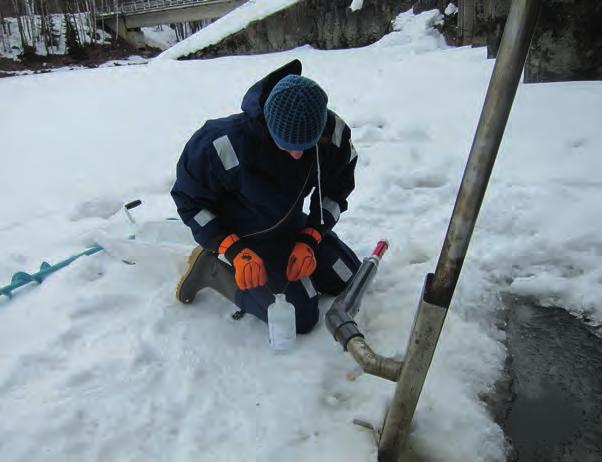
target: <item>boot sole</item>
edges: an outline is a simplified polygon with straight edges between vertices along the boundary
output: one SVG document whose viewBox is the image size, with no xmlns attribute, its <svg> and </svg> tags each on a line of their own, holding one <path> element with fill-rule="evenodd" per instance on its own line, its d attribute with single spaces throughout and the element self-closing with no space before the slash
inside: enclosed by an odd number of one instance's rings
<svg viewBox="0 0 602 462">
<path fill-rule="evenodd" d="M 175 295 L 178 300 L 183 303 L 187 304 L 192 303 L 195 297 L 194 294 L 191 298 L 185 299 L 181 299 L 181 293 L 183 286 L 187 280 L 194 268 L 204 248 L 197 246 L 189 256 L 187 260 L 188 268 L 186 272 L 180 279 L 177 285 Z"/>
</svg>

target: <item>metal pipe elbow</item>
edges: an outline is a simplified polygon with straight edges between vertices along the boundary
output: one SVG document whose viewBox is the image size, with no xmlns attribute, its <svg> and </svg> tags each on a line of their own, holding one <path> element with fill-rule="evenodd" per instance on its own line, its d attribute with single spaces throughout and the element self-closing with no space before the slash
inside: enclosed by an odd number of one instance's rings
<svg viewBox="0 0 602 462">
<path fill-rule="evenodd" d="M 375 353 L 367 343 L 365 338 L 357 336 L 349 340 L 347 344 L 347 349 L 351 354 L 362 369 L 366 373 L 380 377 L 394 382 L 398 382 L 404 362 L 389 358 L 384 357 Z"/>
</svg>

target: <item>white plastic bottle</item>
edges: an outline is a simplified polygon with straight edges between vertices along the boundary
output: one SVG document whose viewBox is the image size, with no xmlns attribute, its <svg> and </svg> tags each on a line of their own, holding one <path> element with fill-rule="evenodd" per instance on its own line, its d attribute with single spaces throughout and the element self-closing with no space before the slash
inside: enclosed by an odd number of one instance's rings
<svg viewBox="0 0 602 462">
<path fill-rule="evenodd" d="M 281 351 L 289 350 L 294 346 L 296 338 L 296 332 L 295 309 L 293 305 L 287 302 L 284 294 L 276 294 L 274 302 L 268 308 L 268 324 L 269 340 L 270 344 L 274 350 Z"/>
</svg>

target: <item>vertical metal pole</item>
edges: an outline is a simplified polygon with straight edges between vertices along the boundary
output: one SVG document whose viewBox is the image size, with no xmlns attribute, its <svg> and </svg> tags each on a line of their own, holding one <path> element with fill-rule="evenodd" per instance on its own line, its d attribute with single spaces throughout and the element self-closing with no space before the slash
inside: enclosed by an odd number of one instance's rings
<svg viewBox="0 0 602 462">
<path fill-rule="evenodd" d="M 542 0 L 514 0 L 506 24 L 499 51 L 464 175 L 441 254 L 436 269 L 433 284 L 429 291 L 436 302 L 442 306 L 448 306 L 459 275 L 496 157 L 503 135 L 524 65 Z"/>
<path fill-rule="evenodd" d="M 513 0 L 506 24 L 497 58 L 465 171 L 435 273 L 427 276 L 422 298 L 418 308 L 402 371 L 391 406 L 385 420 L 379 446 L 378 462 L 399 462 L 401 454 L 417 404 L 453 294 L 463 263 L 516 92 L 541 5 L 541 0 Z"/>
</svg>

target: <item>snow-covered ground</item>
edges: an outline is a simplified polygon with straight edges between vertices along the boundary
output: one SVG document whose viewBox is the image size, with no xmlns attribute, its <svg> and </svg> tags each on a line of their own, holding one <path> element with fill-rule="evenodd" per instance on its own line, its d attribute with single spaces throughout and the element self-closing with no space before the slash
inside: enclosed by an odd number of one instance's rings
<svg viewBox="0 0 602 462">
<path fill-rule="evenodd" d="M 145 204 L 133 212 L 145 231 L 176 215 L 169 193 L 181 147 L 204 120 L 237 112 L 245 90 L 267 72 L 296 57 L 304 63 L 304 73 L 326 88 L 332 108 L 350 123 L 359 157 L 355 190 L 336 230 L 363 257 L 381 236 L 392 243 L 357 320 L 375 349 L 384 354 L 403 355 L 425 273 L 434 269 L 493 66 L 483 49 L 450 49 L 427 25 L 436 19 L 432 12 L 418 16 L 402 15 L 397 22 L 398 30 L 372 46 L 353 50 L 319 51 L 306 47 L 283 53 L 187 62 L 159 60 L 148 66 L 130 66 L 0 79 L 0 113 L 2 222 L 0 226 L 0 283 L 19 270 L 34 271 L 43 259 L 55 262 L 106 236 L 99 231 L 120 219 L 112 216 L 125 201 L 140 197 Z M 82 259 L 46 280 L 43 285 L 20 290 L 12 301 L 0 300 L 0 461 L 163 460 L 194 461 L 376 461 L 373 435 L 351 423 L 357 417 L 380 426 L 395 385 L 360 373 L 351 358 L 333 341 L 322 323 L 287 355 L 274 355 L 267 344 L 266 326 L 249 316 L 237 322 L 229 318 L 233 308 L 215 294 L 203 293 L 191 307 L 178 304 L 172 294 L 188 247 L 175 244 L 149 251 L 137 265 L 126 265 L 104 253 Z M 490 392 L 502 369 L 506 353 L 498 320 L 500 291 L 509 290 L 563 306 L 602 325 L 602 219 L 599 212 L 602 133 L 602 85 L 600 81 L 520 86 L 457 291 L 416 414 L 409 445 L 424 461 L 505 461 L 506 440 L 480 398 Z M 184 240 L 169 231 L 160 242 Z"/>
<path fill-rule="evenodd" d="M 168 49 L 177 43 L 176 31 L 167 25 L 160 25 L 158 26 L 143 27 L 141 30 L 144 36 L 144 40 L 147 45 L 164 50 Z"/>
</svg>

